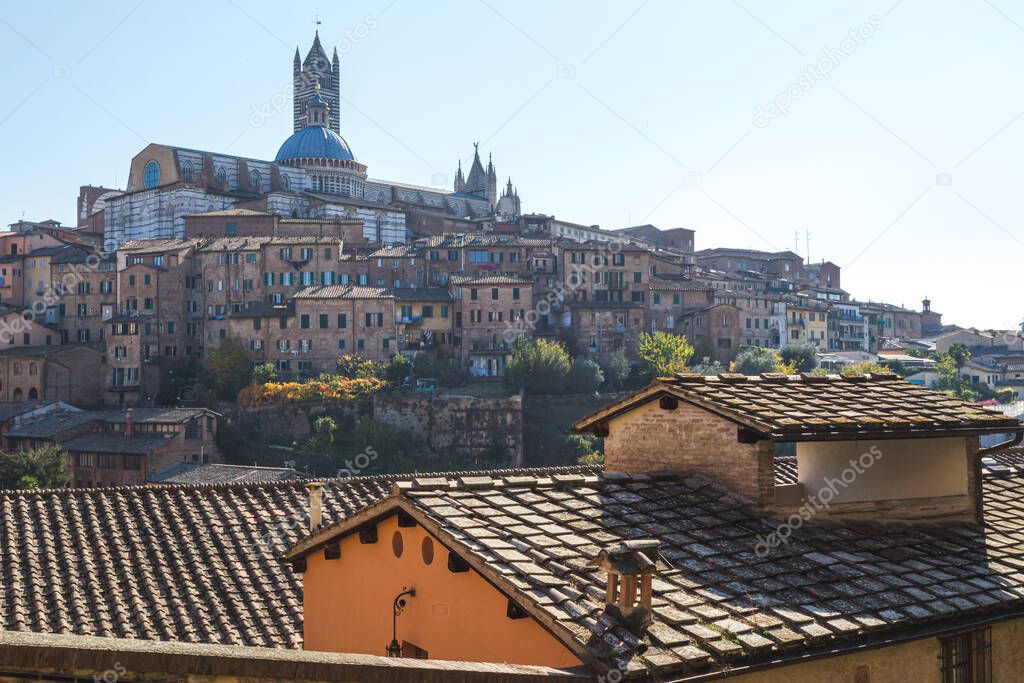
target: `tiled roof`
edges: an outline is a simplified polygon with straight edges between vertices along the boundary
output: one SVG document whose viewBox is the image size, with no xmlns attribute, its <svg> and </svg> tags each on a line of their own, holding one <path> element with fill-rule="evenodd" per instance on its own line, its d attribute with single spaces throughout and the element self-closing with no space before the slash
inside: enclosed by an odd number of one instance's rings
<svg viewBox="0 0 1024 683">
<path fill-rule="evenodd" d="M 397 288 L 393 290 L 396 299 L 407 301 L 419 301 L 448 302 L 452 300 L 451 292 L 446 288 L 432 287 L 425 287 L 423 288 Z"/>
<path fill-rule="evenodd" d="M 289 317 L 294 315 L 294 302 L 280 303 L 275 303 L 268 301 L 259 301 L 257 302 L 252 302 L 240 311 L 233 311 L 228 315 L 232 318 L 251 318 L 274 317 Z"/>
<path fill-rule="evenodd" d="M 249 483 L 279 481 L 285 481 L 304 478 L 303 474 L 291 468 L 283 468 L 225 464 L 180 462 L 150 475 L 147 480 L 154 483 L 179 484 L 206 484 Z"/>
<path fill-rule="evenodd" d="M 0 421 L 6 421 L 14 418 L 51 403 L 50 401 L 34 400 L 28 400 L 15 403 L 0 404 Z"/>
<path fill-rule="evenodd" d="M 22 438 L 47 439 L 55 437 L 69 430 L 91 422 L 100 420 L 99 416 L 92 411 L 85 411 L 73 412 L 64 411 L 47 415 L 14 426 L 4 435 L 9 438 Z"/>
<path fill-rule="evenodd" d="M 657 379 L 647 388 L 577 422 L 574 428 L 585 431 L 636 406 L 667 394 L 722 416 L 769 438 L 781 440 L 851 439 L 865 436 L 930 436 L 946 433 L 995 433 L 1024 429 L 1024 423 L 965 401 L 904 381 L 896 375 L 815 376 L 766 373 L 760 376 L 728 375 L 709 376 L 681 374 Z"/>
<path fill-rule="evenodd" d="M 294 299 L 382 299 L 393 298 L 393 292 L 386 287 L 358 286 L 334 285 L 306 287 L 294 295 Z"/>
<path fill-rule="evenodd" d="M 152 485 L 129 487 L 27 491 L 0 491 L 0 630 L 271 647 L 302 648 L 301 578 L 279 556 L 307 532 L 309 496 L 302 481 L 224 485 Z M 332 523 L 386 496 L 398 475 L 327 480 L 323 498 L 324 523 Z M 584 471 L 581 467 L 551 471 Z"/>
<path fill-rule="evenodd" d="M 661 674 L 707 672 L 865 645 L 873 638 L 955 623 L 962 619 L 1015 613 L 1024 603 L 1024 472 L 1012 476 L 984 475 L 984 524 L 902 525 L 862 522 L 843 525 L 807 521 L 782 544 L 761 556 L 758 542 L 782 523 L 757 510 L 753 502 L 700 474 L 443 477 L 402 484 L 393 496 L 354 518 L 303 541 L 288 554 L 294 560 L 341 535 L 355 532 L 363 521 L 405 510 L 535 618 L 541 620 L 572 651 L 592 665 Z M 657 539 L 662 560 L 653 583 L 653 622 L 641 639 L 605 610 L 605 574 L 587 564 L 603 549 L 634 539 Z"/>
<path fill-rule="evenodd" d="M 70 452 L 91 452 L 136 454 L 145 455 L 150 453 L 167 440 L 162 434 L 142 434 L 128 438 L 122 434 L 109 432 L 96 432 L 75 437 L 61 444 L 64 449 Z"/>
<path fill-rule="evenodd" d="M 502 275 L 469 276 L 461 275 L 452 275 L 449 281 L 458 286 L 487 285 L 513 285 L 528 286 L 532 285 L 532 280 L 526 278 Z"/>
</svg>

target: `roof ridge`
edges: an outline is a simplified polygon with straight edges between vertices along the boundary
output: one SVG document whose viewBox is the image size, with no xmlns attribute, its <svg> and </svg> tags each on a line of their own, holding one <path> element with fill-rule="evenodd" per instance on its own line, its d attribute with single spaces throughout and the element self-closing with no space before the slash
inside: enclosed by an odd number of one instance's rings
<svg viewBox="0 0 1024 683">
<path fill-rule="evenodd" d="M 546 467 L 454 471 L 450 472 L 400 473 L 387 473 L 347 477 L 327 477 L 303 476 L 295 479 L 251 482 L 178 483 L 150 482 L 142 484 L 99 487 L 66 487 L 35 489 L 14 489 L 0 490 L 0 498 L 60 494 L 65 493 L 72 494 L 100 492 L 121 492 L 138 490 L 143 491 L 170 489 L 195 490 L 218 490 L 234 488 L 254 488 L 292 486 L 304 487 L 307 483 L 316 481 L 332 486 L 360 483 L 391 483 L 406 480 L 455 476 L 466 477 L 479 477 L 497 474 L 504 476 L 517 476 L 532 472 L 555 474 L 586 472 L 596 473 L 602 470 L 600 466 L 578 465 L 565 465 Z"/>
</svg>

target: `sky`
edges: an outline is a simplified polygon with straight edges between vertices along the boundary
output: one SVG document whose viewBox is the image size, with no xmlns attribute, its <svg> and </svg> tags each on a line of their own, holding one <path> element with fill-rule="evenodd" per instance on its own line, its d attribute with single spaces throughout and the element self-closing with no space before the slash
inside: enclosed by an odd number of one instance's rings
<svg viewBox="0 0 1024 683">
<path fill-rule="evenodd" d="M 842 267 L 842 286 L 857 298 L 918 307 L 926 294 L 947 323 L 999 328 L 1017 327 L 1024 315 L 1017 287 L 1024 255 L 1021 151 L 1024 147 L 1024 6 L 1008 0 L 809 2 L 745 0 L 645 0 L 541 2 L 537 0 L 283 2 L 230 0 L 90 3 L 0 1 L 0 221 L 56 219 L 74 225 L 78 187 L 87 184 L 124 187 L 131 158 L 151 141 L 271 160 L 292 130 L 291 67 L 296 46 L 305 57 L 317 23 L 324 46 L 342 55 L 342 133 L 372 178 L 449 188 L 459 159 L 468 170 L 474 142 L 519 189 L 524 210 L 611 229 L 646 223 L 694 228 L 697 249 L 723 246 L 795 251 L 812 261 L 831 260 Z"/>
</svg>

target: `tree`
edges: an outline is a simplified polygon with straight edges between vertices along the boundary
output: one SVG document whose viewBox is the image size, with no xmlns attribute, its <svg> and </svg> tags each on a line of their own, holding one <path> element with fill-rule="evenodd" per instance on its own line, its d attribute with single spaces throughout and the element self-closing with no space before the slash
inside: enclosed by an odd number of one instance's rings
<svg viewBox="0 0 1024 683">
<path fill-rule="evenodd" d="M 256 366 L 253 370 L 252 381 L 257 384 L 265 384 L 276 380 L 277 376 L 277 372 L 273 363 L 264 363 Z"/>
<path fill-rule="evenodd" d="M 0 489 L 24 489 L 53 488 L 65 486 L 70 482 L 69 459 L 67 452 L 55 444 L 28 451 L 0 452 Z"/>
<path fill-rule="evenodd" d="M 972 354 L 969 348 L 964 344 L 960 342 L 955 342 L 948 349 L 947 354 L 953 361 L 957 369 L 958 370 L 964 367 L 965 364 L 971 360 Z"/>
<path fill-rule="evenodd" d="M 650 375 L 670 375 L 685 372 L 689 361 L 694 354 L 694 350 L 686 337 L 661 331 L 652 334 L 642 333 L 639 340 L 638 353 L 640 357 L 644 362 L 645 372 Z"/>
<path fill-rule="evenodd" d="M 864 374 L 889 374 L 893 372 L 892 368 L 879 362 L 866 360 L 858 363 L 852 364 L 842 369 L 841 374 L 845 375 Z"/>
<path fill-rule="evenodd" d="M 604 381 L 604 375 L 598 363 L 592 359 L 584 358 L 577 358 L 573 363 L 566 378 L 566 384 L 569 392 L 583 394 L 596 392 Z"/>
<path fill-rule="evenodd" d="M 814 346 L 805 343 L 803 344 L 792 344 L 788 345 L 781 350 L 781 357 L 784 364 L 793 364 L 797 372 L 805 373 L 810 372 L 818 366 L 817 352 Z"/>
<path fill-rule="evenodd" d="M 210 379 L 214 389 L 220 398 L 224 400 L 234 400 L 241 389 L 249 384 L 252 375 L 251 366 L 251 359 L 241 340 L 235 336 L 223 340 L 217 349 L 210 355 L 209 362 Z"/>
<path fill-rule="evenodd" d="M 403 381 L 410 376 L 412 369 L 411 365 L 406 357 L 400 354 L 396 354 L 386 366 L 383 371 L 384 378 L 393 386 L 397 387 L 402 385 Z"/>
<path fill-rule="evenodd" d="M 689 370 L 692 373 L 704 375 L 717 375 L 728 371 L 722 363 L 710 357 L 705 356 L 697 363 L 693 364 Z"/>
<path fill-rule="evenodd" d="M 758 375 L 762 373 L 777 372 L 785 372 L 781 357 L 778 351 L 764 347 L 750 346 L 745 346 L 739 352 L 734 362 L 733 371 L 746 375 Z"/>
<path fill-rule="evenodd" d="M 962 376 L 954 358 L 948 354 L 940 354 L 934 367 L 938 376 L 935 389 L 953 395 L 968 401 L 976 401 L 976 393 L 972 390 L 970 381 L 966 377 Z"/>
<path fill-rule="evenodd" d="M 570 369 L 570 360 L 568 352 L 562 344 L 542 339 L 532 340 L 521 338 L 514 343 L 513 356 L 506 366 L 503 377 L 506 387 L 517 390 L 524 389 L 529 393 L 540 394 L 563 393 L 565 386 L 565 379 Z"/>
<path fill-rule="evenodd" d="M 623 349 L 617 349 L 609 354 L 604 369 L 604 374 L 612 386 L 618 389 L 621 388 L 623 383 L 630 373 L 631 369 L 630 363 Z"/>
<path fill-rule="evenodd" d="M 1017 399 L 1014 391 L 1011 387 L 1003 387 L 995 391 L 997 401 L 1002 404 L 1007 404 L 1012 403 Z"/>
<path fill-rule="evenodd" d="M 341 356 L 336 362 L 337 372 L 340 376 L 351 379 L 383 378 L 385 365 L 382 363 L 360 356 L 352 354 Z"/>
</svg>

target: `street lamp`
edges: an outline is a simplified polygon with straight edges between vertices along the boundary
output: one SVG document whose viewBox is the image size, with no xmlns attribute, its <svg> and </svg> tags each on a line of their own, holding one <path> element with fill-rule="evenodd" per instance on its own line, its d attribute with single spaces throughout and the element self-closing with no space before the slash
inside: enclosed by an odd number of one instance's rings
<svg viewBox="0 0 1024 683">
<path fill-rule="evenodd" d="M 388 657 L 402 657 L 402 650 L 401 646 L 397 640 L 397 618 L 402 612 L 407 603 L 404 596 L 415 597 L 416 592 L 414 588 L 403 587 L 403 590 L 395 598 L 393 602 L 393 637 L 386 649 Z"/>
</svg>

